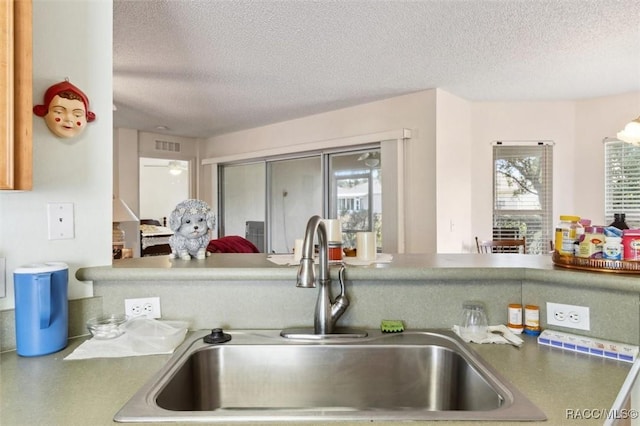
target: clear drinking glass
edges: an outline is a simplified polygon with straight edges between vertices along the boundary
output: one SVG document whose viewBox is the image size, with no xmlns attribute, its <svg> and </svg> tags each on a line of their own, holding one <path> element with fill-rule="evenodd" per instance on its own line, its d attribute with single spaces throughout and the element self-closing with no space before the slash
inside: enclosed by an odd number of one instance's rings
<svg viewBox="0 0 640 426">
<path fill-rule="evenodd" d="M 463 303 L 462 317 L 462 321 L 460 325 L 460 335 L 464 340 L 469 341 L 479 342 L 486 338 L 487 333 L 488 321 L 483 302 L 473 301 L 468 301 Z"/>
</svg>

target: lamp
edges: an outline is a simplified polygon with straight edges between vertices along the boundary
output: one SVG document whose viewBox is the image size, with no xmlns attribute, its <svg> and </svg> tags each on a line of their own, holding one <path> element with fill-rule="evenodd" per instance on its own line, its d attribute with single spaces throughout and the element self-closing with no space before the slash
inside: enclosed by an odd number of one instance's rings
<svg viewBox="0 0 640 426">
<path fill-rule="evenodd" d="M 634 120 L 628 123 L 623 130 L 617 133 L 617 138 L 622 141 L 633 144 L 640 145 L 640 116 Z"/>
<path fill-rule="evenodd" d="M 113 249 L 113 255 L 116 260 L 122 257 L 122 249 L 124 248 L 125 232 L 120 227 L 120 222 L 138 221 L 139 220 L 123 200 L 114 196 L 113 201 L 112 221 L 113 223 L 112 233 Z"/>
</svg>

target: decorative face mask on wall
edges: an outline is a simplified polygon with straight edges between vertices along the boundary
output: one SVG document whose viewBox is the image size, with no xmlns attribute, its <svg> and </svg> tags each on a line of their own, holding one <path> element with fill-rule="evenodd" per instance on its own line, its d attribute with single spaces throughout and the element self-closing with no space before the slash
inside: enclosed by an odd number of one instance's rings
<svg viewBox="0 0 640 426">
<path fill-rule="evenodd" d="M 94 121 L 96 117 L 94 113 L 89 110 L 89 101 L 86 95 L 79 89 L 68 81 L 63 81 L 48 88 L 44 97 L 44 104 L 34 106 L 33 110 L 36 115 L 44 118 L 49 130 L 58 137 L 69 138 L 76 136 L 82 133 L 88 122 Z"/>
</svg>

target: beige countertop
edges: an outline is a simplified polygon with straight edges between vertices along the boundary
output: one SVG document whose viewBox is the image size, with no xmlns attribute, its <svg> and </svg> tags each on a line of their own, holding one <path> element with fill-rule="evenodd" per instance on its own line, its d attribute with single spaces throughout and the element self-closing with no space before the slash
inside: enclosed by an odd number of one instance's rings
<svg viewBox="0 0 640 426">
<path fill-rule="evenodd" d="M 111 425 L 113 416 L 140 387 L 169 359 L 169 355 L 160 355 L 122 358 L 63 361 L 64 357 L 73 351 L 85 338 L 71 339 L 68 347 L 57 353 L 45 356 L 29 358 L 20 357 L 14 351 L 0 354 L 1 391 L 0 422 L 3 426 L 24 425 Z M 537 423 L 553 425 L 573 423 L 568 417 L 568 410 L 605 410 L 610 408 L 632 364 L 574 353 L 538 345 L 534 337 L 524 336 L 525 344 L 520 349 L 505 345 L 469 345 L 500 373 L 510 381 L 547 415 L 549 421 Z M 578 420 L 581 425 L 602 424 L 603 418 Z M 446 422 L 447 425 L 469 425 L 469 422 Z M 402 424 L 391 422 L 375 422 L 381 425 Z M 332 423 L 360 425 L 364 423 Z M 428 424 L 437 422 L 417 422 L 417 424 Z"/>
<path fill-rule="evenodd" d="M 540 282 L 550 282 L 571 286 L 588 286 L 608 289 L 640 292 L 640 280 L 638 274 L 598 273 L 564 268 L 554 265 L 550 255 L 533 255 L 503 254 L 499 256 L 482 254 L 393 254 L 392 263 L 380 263 L 367 266 L 347 266 L 345 278 L 355 280 L 411 280 L 434 281 L 445 279 L 466 280 L 485 280 L 528 279 Z M 171 259 L 167 256 L 161 256 L 126 259 L 116 262 L 112 265 L 81 268 L 76 271 L 76 278 L 81 281 L 160 281 L 183 280 L 295 280 L 297 268 L 293 266 L 281 266 L 269 261 L 266 254 L 215 254 L 201 260 L 191 260 Z M 337 278 L 337 268 L 331 268 L 332 278 Z"/>
</svg>

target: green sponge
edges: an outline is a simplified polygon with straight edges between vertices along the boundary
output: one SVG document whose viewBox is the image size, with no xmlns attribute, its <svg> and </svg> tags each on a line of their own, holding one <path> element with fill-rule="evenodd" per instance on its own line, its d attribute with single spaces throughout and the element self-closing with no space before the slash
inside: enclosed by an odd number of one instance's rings
<svg viewBox="0 0 640 426">
<path fill-rule="evenodd" d="M 381 323 L 381 331 L 387 333 L 391 333 L 400 332 L 404 331 L 404 325 L 402 320 L 382 320 Z"/>
</svg>

